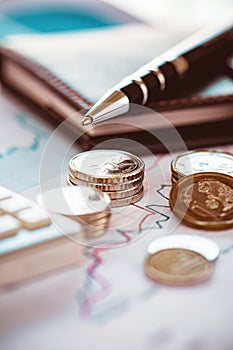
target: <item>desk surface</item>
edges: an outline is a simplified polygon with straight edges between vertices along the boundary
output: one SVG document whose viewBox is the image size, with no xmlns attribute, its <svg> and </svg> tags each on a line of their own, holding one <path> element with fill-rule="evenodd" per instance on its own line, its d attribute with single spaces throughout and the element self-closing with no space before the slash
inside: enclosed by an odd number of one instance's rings
<svg viewBox="0 0 233 350">
<path fill-rule="evenodd" d="M 14 288 L 0 293 L 0 337 L 1 349 L 25 350 L 30 349 L 90 349 L 94 348 L 135 350 L 160 349 L 184 350 L 189 349 L 221 350 L 232 349 L 233 339 L 232 331 L 233 311 L 232 295 L 233 291 L 232 267 L 233 261 L 233 231 L 205 232 L 178 225 L 176 219 L 172 218 L 168 202 L 168 195 L 170 188 L 170 163 L 175 154 L 148 156 L 144 158 L 146 165 L 145 194 L 143 200 L 134 205 L 114 212 L 111 225 L 116 231 L 124 247 L 104 250 L 100 248 L 85 248 L 86 263 L 81 267 L 73 267 L 37 278 Z M 147 245 L 155 238 L 168 234 L 168 232 L 201 235 L 212 239 L 220 245 L 221 253 L 212 277 L 204 283 L 191 287 L 166 287 L 151 281 L 146 277 L 143 267 Z M 44 146 L 52 131 L 52 127 L 44 121 L 40 120 L 28 110 L 6 97 L 2 96 L 0 117 L 5 132 L 1 128 L 0 165 L 1 184 L 19 192 L 27 190 L 25 184 L 33 189 L 38 183 L 39 162 Z M 224 150 L 233 151 L 233 146 L 228 146 Z M 66 148 L 66 140 L 61 141 Z"/>
<path fill-rule="evenodd" d="M 52 349 L 61 350 L 120 349 L 149 350 L 153 349 L 166 350 L 233 350 L 233 336 L 232 332 L 233 314 L 233 279 L 232 275 L 233 255 L 233 231 L 205 232 L 178 225 L 176 220 L 172 218 L 168 202 L 168 195 L 170 188 L 170 163 L 175 154 L 145 156 L 146 170 L 145 195 L 142 201 L 134 205 L 115 212 L 111 222 L 123 247 L 114 249 L 84 248 L 86 263 L 81 267 L 73 267 L 42 276 L 11 289 L 0 292 L 0 346 L 2 350 L 48 350 Z M 0 181 L 2 185 L 32 197 L 38 192 L 40 161 L 43 150 L 53 130 L 52 126 L 45 121 L 38 118 L 22 104 L 8 96 L 1 95 L 0 114 Z M 221 247 L 221 253 L 211 278 L 204 283 L 191 287 L 167 287 L 153 282 L 146 277 L 143 266 L 148 244 L 154 239 L 169 233 L 195 234 L 213 239 Z M 203 23 L 210 12 L 209 7 L 213 5 L 213 1 L 192 3 L 195 14 L 195 24 Z M 168 11 L 172 18 L 180 21 L 181 16 L 187 25 L 190 19 L 181 12 L 175 17 L 171 1 L 161 2 L 163 15 Z M 55 149 L 54 156 L 63 148 L 67 146 L 67 140 L 62 138 Z M 51 180 L 56 174 L 51 171 L 47 175 L 47 181 Z M 140 6 L 134 6 L 136 15 L 142 14 Z M 178 5 L 191 6 L 187 2 L 179 1 Z M 223 8 L 229 8 L 229 2 L 225 0 Z M 221 148 L 233 152 L 233 146 Z M 198 16 L 200 6 L 204 11 Z M 78 152 L 75 146 L 70 152 Z M 220 6 L 214 7 L 216 13 Z M 130 2 L 124 2 L 124 8 Z"/>
</svg>

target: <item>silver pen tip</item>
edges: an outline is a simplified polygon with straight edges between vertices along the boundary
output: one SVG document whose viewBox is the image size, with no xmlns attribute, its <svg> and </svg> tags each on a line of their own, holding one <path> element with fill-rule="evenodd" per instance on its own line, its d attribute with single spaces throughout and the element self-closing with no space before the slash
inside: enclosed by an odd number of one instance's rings
<svg viewBox="0 0 233 350">
<path fill-rule="evenodd" d="M 92 124 L 93 120 L 93 119 L 90 115 L 86 115 L 86 117 L 85 115 L 81 122 L 82 126 L 86 126 Z"/>
</svg>

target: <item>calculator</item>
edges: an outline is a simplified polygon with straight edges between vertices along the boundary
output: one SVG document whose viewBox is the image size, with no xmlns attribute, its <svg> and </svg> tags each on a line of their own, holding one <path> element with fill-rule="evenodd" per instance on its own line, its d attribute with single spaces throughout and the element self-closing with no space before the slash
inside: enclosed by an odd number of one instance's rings
<svg viewBox="0 0 233 350">
<path fill-rule="evenodd" d="M 62 220 L 62 227 L 67 227 L 67 232 L 61 232 L 58 227 L 53 224 L 46 211 L 38 204 L 4 187 L 0 186 L 0 288 L 8 287 L 22 282 L 28 279 L 60 268 L 64 268 L 74 264 L 80 264 L 83 260 L 82 248 L 73 237 L 78 234 L 82 234 L 83 229 L 82 225 L 77 222 L 72 229 L 63 221 L 67 218 L 58 215 L 55 221 Z"/>
</svg>

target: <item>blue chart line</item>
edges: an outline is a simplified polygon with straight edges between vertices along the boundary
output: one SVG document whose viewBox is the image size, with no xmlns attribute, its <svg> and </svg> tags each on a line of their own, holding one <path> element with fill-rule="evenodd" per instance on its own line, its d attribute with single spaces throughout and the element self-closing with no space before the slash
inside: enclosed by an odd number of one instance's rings
<svg viewBox="0 0 233 350">
<path fill-rule="evenodd" d="M 38 126 L 33 125 L 29 122 L 28 118 L 24 115 L 19 113 L 15 117 L 20 125 L 23 127 L 21 128 L 26 128 L 32 132 L 34 136 L 32 141 L 30 145 L 24 146 L 17 146 L 15 145 L 7 149 L 4 153 L 0 153 L 0 159 L 2 159 L 8 156 L 11 156 L 20 151 L 29 151 L 34 152 L 39 150 L 40 149 L 42 140 L 47 139 L 49 135 L 48 131 L 42 129 Z"/>
<path fill-rule="evenodd" d="M 87 250 L 86 254 L 91 261 L 86 269 L 85 276 L 85 280 L 82 288 L 78 290 L 76 297 L 78 303 L 81 316 L 86 319 L 91 318 L 93 309 L 99 301 L 104 299 L 104 297 L 110 294 L 112 289 L 110 284 L 104 276 L 100 275 L 97 271 L 100 266 L 104 263 L 104 260 L 100 254 L 106 250 L 94 248 Z M 160 230 L 164 228 L 165 223 L 169 220 L 170 216 L 162 212 L 164 208 L 165 209 L 169 208 L 168 204 L 163 205 L 154 203 L 156 204 L 149 204 L 144 207 L 136 204 L 134 206 L 139 208 L 145 211 L 146 213 L 143 217 L 139 223 L 137 223 L 137 228 L 128 230 L 117 229 L 117 232 L 121 234 L 127 243 L 132 239 L 131 234 L 135 235 L 139 235 L 144 231 L 151 229 L 158 229 Z M 172 185 L 162 184 L 156 191 L 159 196 L 167 200 L 169 199 L 162 191 Z M 144 226 L 147 219 L 154 215 L 159 215 L 159 218 L 156 218 L 152 225 L 148 226 Z M 99 290 L 96 293 L 95 288 L 97 284 L 99 286 Z"/>
<path fill-rule="evenodd" d="M 169 206 L 164 206 L 158 205 L 154 204 L 156 205 L 149 205 L 145 207 L 151 210 L 155 212 L 154 213 L 159 215 L 162 216 L 162 219 L 159 219 L 155 221 L 156 226 L 155 228 L 163 229 L 163 224 L 167 221 L 169 220 L 170 216 L 168 216 L 168 215 L 161 212 L 157 209 L 155 208 L 169 208 Z"/>
<path fill-rule="evenodd" d="M 170 185 L 165 184 L 161 184 L 161 187 L 157 190 L 156 191 L 160 196 L 167 200 L 169 200 L 169 199 L 163 192 L 165 189 L 170 188 L 171 188 L 172 185 L 168 184 Z"/>
</svg>

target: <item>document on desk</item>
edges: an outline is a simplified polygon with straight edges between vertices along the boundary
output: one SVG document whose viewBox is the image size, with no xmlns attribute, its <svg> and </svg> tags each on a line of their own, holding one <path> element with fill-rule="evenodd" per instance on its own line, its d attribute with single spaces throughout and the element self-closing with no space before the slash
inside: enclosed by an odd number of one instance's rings
<svg viewBox="0 0 233 350">
<path fill-rule="evenodd" d="M 85 248 L 86 266 L 76 267 L 34 280 L 1 293 L 0 308 L 1 349 L 27 350 L 36 349 L 95 349 L 149 350 L 153 349 L 180 350 L 194 349 L 217 350 L 232 349 L 233 339 L 232 329 L 233 315 L 232 295 L 233 291 L 232 267 L 233 261 L 233 230 L 215 231 L 204 231 L 190 228 L 178 223 L 171 215 L 168 200 L 170 188 L 170 161 L 176 154 L 148 156 L 143 158 L 146 164 L 145 193 L 143 199 L 134 205 L 114 210 L 110 226 L 116 233 L 122 246 L 117 248 L 113 246 L 106 249 L 97 246 L 93 248 Z M 148 244 L 156 238 L 175 233 L 197 235 L 213 239 L 220 247 L 221 253 L 212 275 L 207 281 L 194 286 L 184 287 L 168 287 L 152 281 L 145 275 L 144 266 Z M 233 146 L 221 147 L 225 151 L 233 152 Z"/>
<path fill-rule="evenodd" d="M 0 104 L 0 121 L 1 125 L 0 130 L 0 181 L 1 185 L 12 189 L 13 191 L 20 192 L 24 191 L 31 187 L 38 185 L 39 179 L 39 172 L 42 152 L 53 130 L 53 126 L 45 120 L 33 114 L 31 110 L 27 108 L 23 102 L 18 100 L 7 94 L 4 89 L 1 89 Z M 69 142 L 67 143 L 65 136 L 59 140 L 56 145 L 57 150 L 63 148 L 65 144 L 70 147 Z M 51 177 L 55 176 L 55 172 L 47 177 L 47 181 Z"/>
<path fill-rule="evenodd" d="M 145 192 L 143 199 L 134 205 L 114 210 L 110 224 L 111 231 L 115 234 L 117 244 L 104 249 L 102 247 L 84 248 L 86 264 L 80 268 L 75 266 L 27 282 L 0 292 L 0 350 L 49 350 L 53 349 L 60 350 L 89 350 L 94 349 L 111 350 L 150 350 L 154 349 L 165 350 L 231 350 L 233 342 L 232 326 L 233 320 L 233 279 L 232 275 L 233 255 L 233 230 L 227 230 L 215 232 L 192 229 L 179 223 L 172 217 L 168 201 L 171 184 L 170 164 L 176 153 L 164 155 L 152 155 L 143 157 L 146 165 Z M 156 238 L 176 233 L 197 235 L 213 239 L 220 247 L 221 253 L 212 275 L 208 280 L 195 286 L 183 287 L 167 287 L 152 281 L 145 275 L 144 266 L 148 244 Z M 52 127 L 33 118 L 28 112 L 19 113 L 19 108 L 12 107 L 5 101 L 1 106 L 1 121 L 4 126 L 1 130 L 0 159 L 1 170 L 0 174 L 1 184 L 20 192 L 32 187 L 37 193 L 39 180 L 38 176 L 40 159 L 45 145 L 52 131 Z M 233 146 L 218 147 L 225 151 L 233 152 Z M 59 154 L 59 145 L 64 141 L 61 137 L 54 154 Z M 51 63 L 57 62 L 56 50 L 54 59 L 51 53 Z M 139 52 L 144 61 L 145 52 Z M 86 45 L 80 45 L 84 53 Z M 101 89 L 93 93 L 102 94 Z"/>
<path fill-rule="evenodd" d="M 177 154 L 147 156 L 143 158 L 146 164 L 145 175 L 145 194 L 142 200 L 134 205 L 114 211 L 110 225 L 117 238 L 118 248 L 113 246 L 106 250 L 99 247 L 84 249 L 86 264 L 81 267 L 74 267 L 32 280 L 13 288 L 0 292 L 0 344 L 2 350 L 61 349 L 75 350 L 80 349 L 121 349 L 150 350 L 155 348 L 169 350 L 184 350 L 189 349 L 220 350 L 231 349 L 233 338 L 232 334 L 233 308 L 232 298 L 233 288 L 232 268 L 233 260 L 233 235 L 232 230 L 214 232 L 191 229 L 172 220 L 168 200 L 168 196 L 171 186 L 170 162 Z M 213 239 L 221 247 L 221 253 L 212 275 L 207 281 L 192 287 L 167 287 L 150 280 L 144 272 L 144 263 L 147 253 L 147 245 L 156 238 L 169 234 L 193 234 Z M 44 147 L 51 133 L 51 126 L 35 118 L 28 112 L 23 112 L 17 104 L 12 105 L 1 97 L 1 121 L 5 128 L 1 132 L 1 174 L 1 184 L 20 192 L 38 184 L 39 164 Z M 222 150 L 233 152 L 233 146 L 224 146 Z"/>
</svg>

